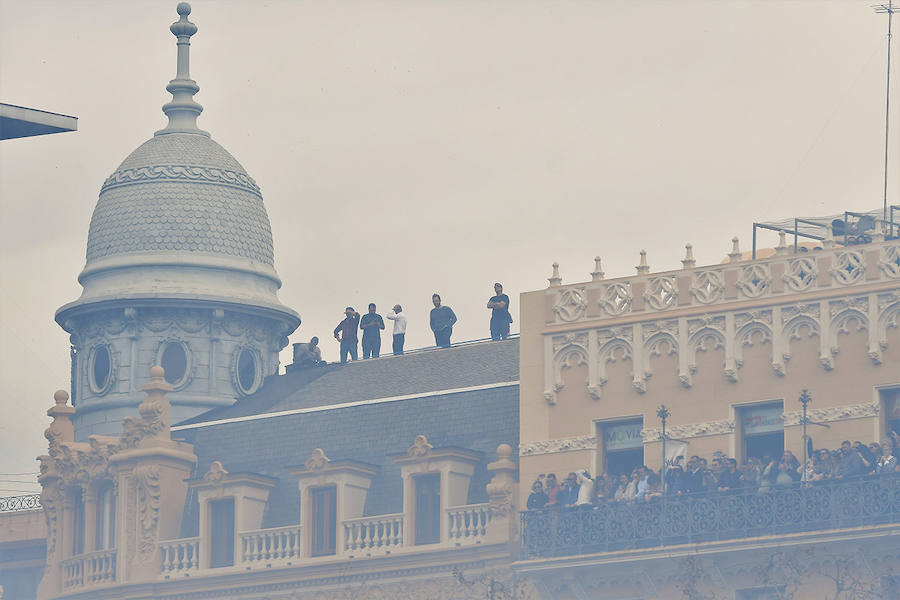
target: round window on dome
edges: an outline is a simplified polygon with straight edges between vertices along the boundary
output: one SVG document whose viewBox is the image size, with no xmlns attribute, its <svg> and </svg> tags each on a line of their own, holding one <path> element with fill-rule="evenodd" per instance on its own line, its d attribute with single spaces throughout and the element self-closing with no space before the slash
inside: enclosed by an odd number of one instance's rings
<svg viewBox="0 0 900 600">
<path fill-rule="evenodd" d="M 163 367 L 165 374 L 165 380 L 175 388 L 185 385 L 188 373 L 189 359 L 188 350 L 182 342 L 178 341 L 170 341 L 163 344 L 159 355 L 158 364 Z"/>
<path fill-rule="evenodd" d="M 243 394 L 250 394 L 254 392 L 258 386 L 259 377 L 257 356 L 252 349 L 246 348 L 241 350 L 238 356 L 237 367 L 237 380 L 238 386 Z"/>
<path fill-rule="evenodd" d="M 89 359 L 90 386 L 93 392 L 100 394 L 107 392 L 110 386 L 112 378 L 112 361 L 110 351 L 107 345 L 93 347 Z"/>
</svg>

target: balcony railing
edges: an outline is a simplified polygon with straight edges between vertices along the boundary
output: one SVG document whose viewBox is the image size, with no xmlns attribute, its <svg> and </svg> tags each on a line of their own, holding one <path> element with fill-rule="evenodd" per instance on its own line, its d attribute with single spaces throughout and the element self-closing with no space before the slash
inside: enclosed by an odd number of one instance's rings
<svg viewBox="0 0 900 600">
<path fill-rule="evenodd" d="M 68 590 L 73 588 L 88 587 L 99 585 L 106 585 L 116 581 L 116 549 L 109 549 L 76 556 L 66 560 L 61 563 L 63 589 Z"/>
<path fill-rule="evenodd" d="M 487 503 L 448 508 L 446 512 L 448 521 L 448 535 L 450 544 L 461 545 L 480 543 L 486 534 L 487 526 L 491 519 L 490 505 Z"/>
<path fill-rule="evenodd" d="M 343 522 L 345 537 L 345 551 L 349 553 L 360 552 L 381 552 L 388 553 L 392 550 L 403 546 L 403 527 L 404 513 L 395 513 L 347 520 Z"/>
<path fill-rule="evenodd" d="M 240 534 L 242 552 L 241 556 L 243 563 L 248 565 L 277 563 L 288 564 L 300 558 L 301 528 L 298 524 L 284 527 L 248 531 Z"/>
<path fill-rule="evenodd" d="M 42 508 L 40 501 L 40 494 L 25 495 L 6 497 L 0 497 L 0 513 L 5 512 L 11 512 L 25 510 L 38 509 Z"/>
<path fill-rule="evenodd" d="M 199 554 L 200 537 L 194 537 L 163 541 L 159 543 L 162 561 L 161 570 L 163 576 L 168 577 L 175 575 L 186 575 L 196 572 L 199 568 Z"/>
<path fill-rule="evenodd" d="M 758 536 L 875 525 L 900 522 L 900 474 L 795 486 L 764 493 L 749 489 L 731 493 L 708 493 L 655 499 L 649 502 L 612 503 L 581 509 L 549 509 L 526 511 L 521 514 L 522 536 L 522 559 L 529 559 L 744 538 Z"/>
</svg>

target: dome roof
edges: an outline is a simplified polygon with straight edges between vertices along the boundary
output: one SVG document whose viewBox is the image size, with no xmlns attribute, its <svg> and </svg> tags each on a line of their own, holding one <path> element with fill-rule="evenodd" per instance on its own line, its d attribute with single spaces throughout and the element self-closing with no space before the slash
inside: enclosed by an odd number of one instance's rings
<svg viewBox="0 0 900 600">
<path fill-rule="evenodd" d="M 273 266 L 273 244 L 270 224 L 258 186 L 237 161 L 223 148 L 203 132 L 180 132 L 160 133 L 137 148 L 104 183 L 91 220 L 86 253 L 87 267 L 97 260 L 128 253 L 148 255 L 174 252 L 205 253 L 242 259 Z"/>
</svg>

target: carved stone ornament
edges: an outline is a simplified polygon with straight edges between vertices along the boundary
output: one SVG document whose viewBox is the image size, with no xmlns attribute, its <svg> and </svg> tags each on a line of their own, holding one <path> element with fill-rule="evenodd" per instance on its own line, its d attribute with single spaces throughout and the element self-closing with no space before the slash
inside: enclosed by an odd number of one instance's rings
<svg viewBox="0 0 900 600">
<path fill-rule="evenodd" d="M 881 259 L 879 262 L 879 267 L 886 276 L 891 279 L 900 279 L 900 244 L 887 245 L 882 248 Z"/>
<path fill-rule="evenodd" d="M 725 289 L 725 284 L 720 272 L 716 271 L 704 271 L 696 274 L 693 285 L 690 290 L 691 296 L 698 302 L 702 304 L 711 304 L 721 299 Z"/>
<path fill-rule="evenodd" d="M 228 474 L 228 471 L 224 469 L 223 464 L 219 461 L 212 461 L 207 472 L 203 477 L 203 480 L 208 483 L 216 484 L 217 485 L 222 483 Z"/>
<path fill-rule="evenodd" d="M 322 470 L 330 461 L 321 448 L 317 448 L 312 451 L 310 458 L 305 463 L 305 467 L 309 470 Z"/>
<path fill-rule="evenodd" d="M 110 189 L 139 182 L 158 180 L 170 181 L 177 180 L 217 184 L 241 189 L 261 197 L 260 189 L 253 179 L 245 174 L 218 168 L 184 165 L 166 165 L 162 166 L 153 166 L 125 169 L 117 171 L 106 180 L 101 189 L 101 194 Z"/>
<path fill-rule="evenodd" d="M 735 424 L 734 420 L 721 420 L 719 421 L 713 421 L 680 425 L 671 425 L 667 427 L 667 436 L 681 439 L 685 439 L 713 435 L 731 434 L 735 429 Z M 654 428 L 648 428 L 642 430 L 641 434 L 644 441 L 649 442 L 656 441 L 661 439 L 661 430 Z"/>
<path fill-rule="evenodd" d="M 598 302 L 599 306 L 610 316 L 620 315 L 631 310 L 632 297 L 629 283 L 612 283 L 604 286 L 602 296 Z"/>
<path fill-rule="evenodd" d="M 138 540 L 138 556 L 141 562 L 146 563 L 152 559 L 157 546 L 158 536 L 158 527 L 161 491 L 160 478 L 160 471 L 158 465 L 140 465 L 133 470 L 133 478 L 137 499 L 137 506 L 140 528 L 140 536 Z"/>
<path fill-rule="evenodd" d="M 756 298 L 761 296 L 766 293 L 770 286 L 771 280 L 767 265 L 756 263 L 744 267 L 741 270 L 737 283 L 738 288 L 744 297 L 751 298 Z"/>
<path fill-rule="evenodd" d="M 805 291 L 811 288 L 815 284 L 818 274 L 817 261 L 811 257 L 801 257 L 793 260 L 789 261 L 786 271 L 782 278 L 790 290 L 797 292 Z"/>
<path fill-rule="evenodd" d="M 834 258 L 834 265 L 830 272 L 835 282 L 844 285 L 850 285 L 860 280 L 865 272 L 865 263 L 861 253 L 854 251 L 844 251 L 836 254 Z"/>
<path fill-rule="evenodd" d="M 552 309 L 558 320 L 565 322 L 572 322 L 585 317 L 587 306 L 586 296 L 584 288 L 577 289 L 566 289 L 561 292 L 558 301 Z"/>
<path fill-rule="evenodd" d="M 643 297 L 654 310 L 664 310 L 673 307 L 677 303 L 678 292 L 674 277 L 655 277 L 650 280 L 646 292 L 644 292 Z"/>
<path fill-rule="evenodd" d="M 598 438 L 591 436 L 580 436 L 575 437 L 520 443 L 519 448 L 519 456 L 526 456 L 550 454 L 583 450 L 596 450 L 598 446 Z"/>
<path fill-rule="evenodd" d="M 419 433 L 416 437 L 412 446 L 407 451 L 408 456 L 418 458 L 423 458 L 427 456 L 431 453 L 433 446 L 428 441 L 425 435 Z"/>
<path fill-rule="evenodd" d="M 876 417 L 880 414 L 880 405 L 878 401 L 860 404 L 816 409 L 808 409 L 807 416 L 808 420 L 823 422 L 831 422 L 857 418 Z M 802 411 L 786 411 L 784 414 L 784 426 L 800 425 L 802 418 Z"/>
</svg>

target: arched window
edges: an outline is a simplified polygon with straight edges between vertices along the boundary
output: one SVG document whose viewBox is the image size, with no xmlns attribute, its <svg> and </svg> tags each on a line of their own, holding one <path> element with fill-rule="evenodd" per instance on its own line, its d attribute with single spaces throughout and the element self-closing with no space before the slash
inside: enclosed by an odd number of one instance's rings
<svg viewBox="0 0 900 600">
<path fill-rule="evenodd" d="M 158 364 L 163 367 L 165 374 L 165 380 L 175 388 L 183 387 L 187 382 L 189 371 L 189 350 L 183 342 L 172 340 L 164 343 L 161 347 L 158 356 Z"/>
<path fill-rule="evenodd" d="M 112 483 L 105 483 L 100 489 L 97 496 L 96 535 L 96 550 L 103 550 L 115 548 L 116 515 L 116 495 Z"/>
</svg>

